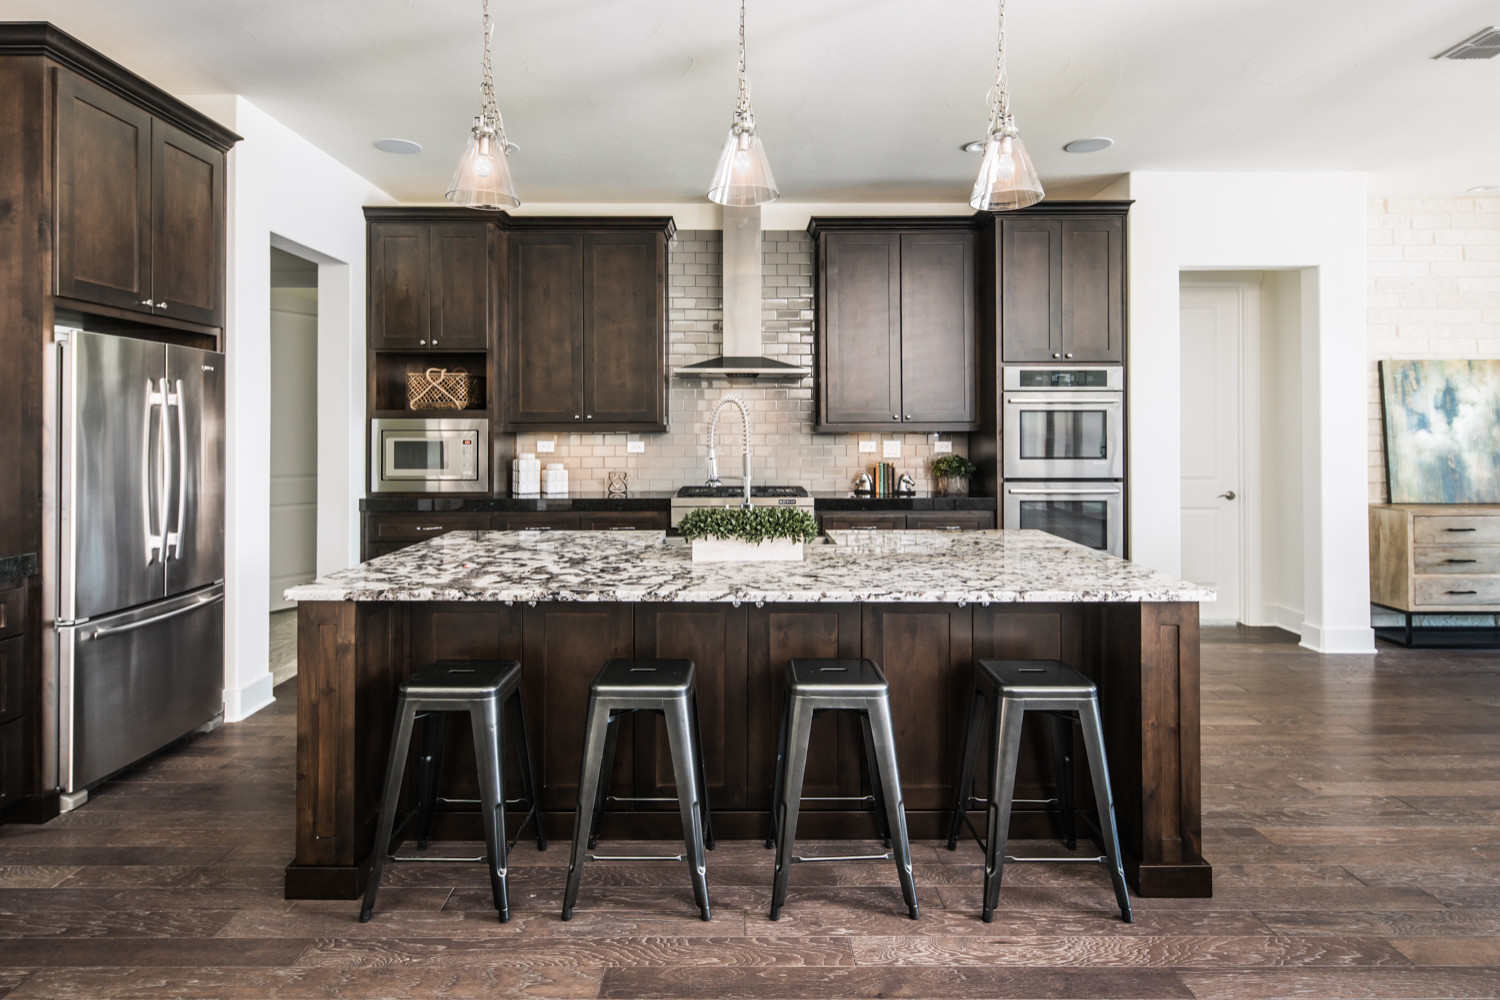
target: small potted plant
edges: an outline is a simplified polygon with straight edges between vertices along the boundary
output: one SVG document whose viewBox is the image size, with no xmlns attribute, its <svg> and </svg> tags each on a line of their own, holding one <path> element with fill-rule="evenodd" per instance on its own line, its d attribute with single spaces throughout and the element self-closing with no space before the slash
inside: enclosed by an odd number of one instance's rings
<svg viewBox="0 0 1500 1000">
<path fill-rule="evenodd" d="M 931 471 L 936 483 L 936 493 L 945 496 L 968 496 L 969 479 L 977 469 L 976 465 L 965 456 L 954 454 L 946 454 L 934 458 L 931 463 Z"/>
<path fill-rule="evenodd" d="M 699 508 L 685 515 L 678 526 L 682 536 L 692 544 L 693 562 L 745 561 L 796 561 L 803 559 L 803 544 L 817 538 L 818 528 L 813 516 L 802 510 L 777 507 L 758 507 L 744 508 Z"/>
</svg>

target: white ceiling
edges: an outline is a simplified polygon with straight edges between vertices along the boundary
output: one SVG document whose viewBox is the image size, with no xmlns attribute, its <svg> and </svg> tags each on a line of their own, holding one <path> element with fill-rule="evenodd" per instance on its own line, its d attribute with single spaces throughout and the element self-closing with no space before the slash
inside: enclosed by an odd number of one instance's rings
<svg viewBox="0 0 1500 1000">
<path fill-rule="evenodd" d="M 1500 184 L 1500 61 L 1434 61 L 1431 56 L 1500 19 L 1498 0 L 1008 0 L 1014 111 L 1050 195 L 1088 196 L 1129 170 L 1369 170 L 1372 193 L 1461 194 L 1474 184 Z M 0 0 L 0 19 L 50 21 L 175 94 L 240 93 L 402 201 L 439 201 L 479 100 L 479 0 Z M 993 71 L 995 0 L 749 0 L 749 65 L 757 118 L 783 194 L 790 201 L 963 202 L 978 162 L 959 145 L 982 134 Z M 522 147 L 512 164 L 523 199 L 532 202 L 681 202 L 702 200 L 734 99 L 735 0 L 494 0 L 496 90 L 511 138 Z M 1061 152 L 1063 142 L 1097 133 L 1115 138 L 1114 149 L 1085 157 Z M 391 136 L 414 139 L 426 148 L 414 158 L 380 153 L 371 142 Z"/>
</svg>

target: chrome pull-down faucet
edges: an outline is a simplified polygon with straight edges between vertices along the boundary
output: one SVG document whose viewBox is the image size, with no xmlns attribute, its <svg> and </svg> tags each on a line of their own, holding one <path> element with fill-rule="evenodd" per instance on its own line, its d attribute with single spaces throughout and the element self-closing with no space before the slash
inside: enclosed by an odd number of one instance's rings
<svg viewBox="0 0 1500 1000">
<path fill-rule="evenodd" d="M 722 485 L 718 470 L 715 441 L 718 421 L 721 411 L 727 406 L 732 404 L 738 408 L 741 414 L 744 433 L 743 442 L 743 466 L 742 471 L 743 501 L 742 506 L 747 508 L 751 506 L 751 445 L 748 411 L 740 396 L 727 396 L 720 401 L 713 410 L 708 431 L 708 476 L 707 485 L 716 487 Z"/>
</svg>

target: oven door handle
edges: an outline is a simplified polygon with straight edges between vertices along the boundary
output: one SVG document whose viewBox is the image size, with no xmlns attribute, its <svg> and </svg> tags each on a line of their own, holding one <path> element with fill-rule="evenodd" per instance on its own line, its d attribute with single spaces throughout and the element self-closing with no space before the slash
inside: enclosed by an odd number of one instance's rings
<svg viewBox="0 0 1500 1000">
<path fill-rule="evenodd" d="M 1121 491 L 1117 489 L 1023 489 L 1007 488 L 1007 493 L 1011 495 L 1045 495 L 1049 496 L 1058 495 L 1107 495 L 1111 496 L 1120 495 Z"/>
<path fill-rule="evenodd" d="M 1019 399 L 1012 397 L 1005 399 L 1009 405 L 1020 406 L 1061 406 L 1074 407 L 1084 405 L 1120 406 L 1122 402 L 1119 398 L 1099 397 L 1064 399 L 1049 398 L 1045 399 Z"/>
</svg>

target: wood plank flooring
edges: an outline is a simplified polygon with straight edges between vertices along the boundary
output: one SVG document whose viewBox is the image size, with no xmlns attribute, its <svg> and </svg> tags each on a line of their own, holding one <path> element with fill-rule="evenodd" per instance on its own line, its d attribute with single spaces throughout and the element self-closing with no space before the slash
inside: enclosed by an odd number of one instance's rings
<svg viewBox="0 0 1500 1000">
<path fill-rule="evenodd" d="M 285 901 L 280 886 L 291 843 L 295 691 L 286 684 L 273 708 L 161 756 L 99 792 L 85 808 L 40 827 L 0 826 L 0 998 L 251 998 L 537 997 L 922 998 L 1361 998 L 1496 997 L 1500 987 L 1500 656 L 1383 648 L 1377 657 L 1319 657 L 1272 630 L 1205 630 L 1203 673 L 1205 854 L 1215 865 L 1215 897 L 1207 900 L 1136 900 L 1136 922 L 1119 923 L 1103 870 L 1090 867 L 1012 866 L 994 924 L 979 921 L 980 853 L 971 843 L 950 854 L 932 841 L 913 845 L 923 918 L 907 920 L 892 867 L 877 863 L 798 866 L 782 921 L 768 921 L 771 855 L 755 842 L 729 842 L 708 857 L 714 920 L 699 921 L 682 864 L 591 864 L 573 921 L 558 919 L 568 845 L 513 854 L 512 922 L 497 923 L 479 866 L 398 866 L 390 870 L 372 923 L 357 923 L 357 902 Z M 631 851 L 675 852 L 673 844 L 633 845 Z"/>
</svg>

